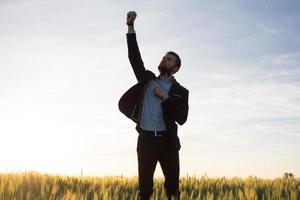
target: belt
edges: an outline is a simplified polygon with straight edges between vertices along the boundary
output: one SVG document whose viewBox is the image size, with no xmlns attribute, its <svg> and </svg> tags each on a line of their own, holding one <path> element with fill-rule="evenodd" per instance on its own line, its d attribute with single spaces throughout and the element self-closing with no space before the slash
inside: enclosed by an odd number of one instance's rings
<svg viewBox="0 0 300 200">
<path fill-rule="evenodd" d="M 142 130 L 141 133 L 142 135 L 146 135 L 156 137 L 165 137 L 166 135 L 166 131 L 150 131 Z"/>
</svg>

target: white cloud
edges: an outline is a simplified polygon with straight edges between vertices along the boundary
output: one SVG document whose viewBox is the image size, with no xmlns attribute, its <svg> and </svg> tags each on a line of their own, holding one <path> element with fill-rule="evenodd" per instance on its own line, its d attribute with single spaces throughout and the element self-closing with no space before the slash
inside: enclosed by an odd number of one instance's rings
<svg viewBox="0 0 300 200">
<path fill-rule="evenodd" d="M 265 25 L 261 24 L 257 24 L 257 28 L 266 33 L 271 34 L 277 34 L 279 31 L 275 29 Z"/>
<path fill-rule="evenodd" d="M 262 61 L 267 62 L 265 63 L 269 63 L 272 65 L 286 67 L 284 66 L 291 67 L 299 67 L 300 61 L 300 51 L 296 51 L 298 52 L 292 52 L 279 54 L 267 55 L 264 56 Z"/>
</svg>

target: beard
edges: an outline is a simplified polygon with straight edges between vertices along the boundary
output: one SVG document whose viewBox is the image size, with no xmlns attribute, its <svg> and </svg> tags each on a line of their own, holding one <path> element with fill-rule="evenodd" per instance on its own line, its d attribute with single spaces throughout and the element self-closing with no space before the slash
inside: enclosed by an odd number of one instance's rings
<svg viewBox="0 0 300 200">
<path fill-rule="evenodd" d="M 165 62 L 163 61 L 159 64 L 158 69 L 160 73 L 160 74 L 164 75 L 171 76 L 172 71 L 173 73 L 172 68 L 168 68 Z"/>
</svg>

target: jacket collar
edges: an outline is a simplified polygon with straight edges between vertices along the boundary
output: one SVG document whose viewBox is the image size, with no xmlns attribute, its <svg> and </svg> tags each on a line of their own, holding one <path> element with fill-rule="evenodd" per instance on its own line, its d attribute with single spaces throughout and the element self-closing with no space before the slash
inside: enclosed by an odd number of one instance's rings
<svg viewBox="0 0 300 200">
<path fill-rule="evenodd" d="M 174 85 L 178 85 L 179 84 L 173 75 L 171 78 L 171 83 Z M 159 75 L 158 74 L 157 79 L 160 79 L 161 75 Z"/>
</svg>

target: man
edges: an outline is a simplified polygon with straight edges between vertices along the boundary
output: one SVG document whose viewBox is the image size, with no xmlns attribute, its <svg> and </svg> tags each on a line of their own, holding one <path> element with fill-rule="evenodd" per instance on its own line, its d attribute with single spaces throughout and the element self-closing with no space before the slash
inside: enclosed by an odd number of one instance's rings
<svg viewBox="0 0 300 200">
<path fill-rule="evenodd" d="M 181 125 L 186 122 L 188 113 L 188 90 L 183 87 L 175 80 L 173 76 L 179 69 L 181 65 L 180 57 L 174 52 L 168 52 L 162 59 L 158 67 L 160 74 L 157 78 L 152 72 L 145 69 L 139 50 L 134 29 L 134 23 L 136 16 L 136 12 L 132 11 L 127 13 L 127 20 L 128 30 L 127 37 L 128 53 L 129 59 L 138 83 L 129 89 L 121 98 L 119 102 L 119 107 L 120 111 L 137 124 L 136 128 L 139 133 L 137 147 L 138 163 L 139 185 L 139 198 L 143 200 L 150 199 L 153 189 L 153 177 L 157 162 L 160 163 L 165 179 L 164 185 L 167 193 L 168 199 L 179 199 L 180 194 L 179 187 L 179 156 L 180 142 L 177 133 L 177 123 Z"/>
</svg>

